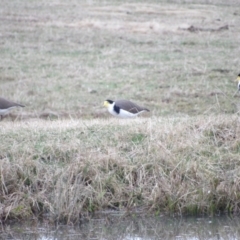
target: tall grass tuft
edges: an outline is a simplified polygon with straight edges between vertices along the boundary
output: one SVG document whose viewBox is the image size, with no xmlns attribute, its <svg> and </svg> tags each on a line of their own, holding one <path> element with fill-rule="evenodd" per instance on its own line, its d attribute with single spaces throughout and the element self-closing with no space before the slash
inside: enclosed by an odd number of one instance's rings
<svg viewBox="0 0 240 240">
<path fill-rule="evenodd" d="M 239 161 L 240 143 L 240 124 L 237 117 L 216 116 L 212 117 L 201 116 L 188 118 L 160 118 L 125 120 L 75 120 L 55 121 L 3 122 L 0 131 L 0 138 L 2 142 L 0 146 L 0 194 L 1 198 L 0 215 L 2 219 L 22 218 L 47 214 L 55 219 L 70 221 L 77 220 L 87 214 L 107 209 L 129 212 L 173 213 L 182 214 L 214 214 L 220 212 L 238 213 L 240 197 L 239 190 L 240 165 Z"/>
</svg>

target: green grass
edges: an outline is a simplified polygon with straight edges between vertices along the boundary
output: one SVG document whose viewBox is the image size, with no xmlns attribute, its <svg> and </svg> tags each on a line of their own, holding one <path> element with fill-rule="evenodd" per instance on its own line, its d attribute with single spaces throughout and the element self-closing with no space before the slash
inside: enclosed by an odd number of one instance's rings
<svg viewBox="0 0 240 240">
<path fill-rule="evenodd" d="M 233 81 L 238 73 L 239 60 L 236 53 L 239 47 L 238 40 L 239 25 L 234 3 L 230 2 L 228 6 L 223 5 L 221 1 L 192 3 L 164 2 L 158 3 L 154 1 L 147 4 L 138 2 L 126 3 L 117 1 L 100 3 L 96 1 L 93 6 L 85 2 L 76 4 L 69 2 L 67 12 L 64 3 L 54 4 L 46 4 L 40 1 L 36 2 L 7 3 L 3 1 L 1 6 L 3 22 L 1 26 L 2 37 L 0 66 L 2 70 L 0 74 L 1 83 L 0 94 L 8 98 L 25 103 L 27 107 L 24 114 L 25 118 L 40 116 L 43 110 L 51 110 L 57 113 L 60 118 L 73 117 L 94 118 L 99 117 L 104 118 L 108 115 L 100 103 L 107 98 L 128 98 L 148 106 L 156 116 L 164 116 L 187 114 L 185 115 L 234 113 L 239 110 L 235 104 L 237 99 L 232 98 L 237 86 Z M 217 29 L 222 26 L 228 24 L 230 29 L 221 31 L 210 31 L 190 32 L 181 27 L 186 24 L 205 29 Z M 177 90 L 180 94 L 173 94 Z"/>
</svg>

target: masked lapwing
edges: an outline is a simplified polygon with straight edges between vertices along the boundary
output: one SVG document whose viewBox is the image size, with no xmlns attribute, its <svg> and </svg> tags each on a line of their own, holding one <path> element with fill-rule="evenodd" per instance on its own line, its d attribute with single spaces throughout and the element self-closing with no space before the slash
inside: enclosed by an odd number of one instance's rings
<svg viewBox="0 0 240 240">
<path fill-rule="evenodd" d="M 4 98 L 0 97 L 0 120 L 3 118 L 1 117 L 7 114 L 13 109 L 17 107 L 25 107 L 24 105 L 10 101 Z"/>
<path fill-rule="evenodd" d="M 236 81 L 238 81 L 238 90 L 240 93 L 240 73 L 239 73 L 237 78 Z"/>
<path fill-rule="evenodd" d="M 122 118 L 131 118 L 136 116 L 141 113 L 146 111 L 149 112 L 150 110 L 144 107 L 142 107 L 128 100 L 119 100 L 113 101 L 108 99 L 104 101 L 104 106 L 106 106 L 108 110 L 112 115 Z"/>
</svg>

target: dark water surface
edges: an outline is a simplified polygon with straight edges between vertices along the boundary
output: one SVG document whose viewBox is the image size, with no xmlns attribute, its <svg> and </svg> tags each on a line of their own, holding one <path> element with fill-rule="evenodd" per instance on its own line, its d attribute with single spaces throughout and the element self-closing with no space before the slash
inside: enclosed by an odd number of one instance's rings
<svg viewBox="0 0 240 240">
<path fill-rule="evenodd" d="M 59 224 L 53 225 L 49 225 L 47 221 L 41 223 L 36 221 L 21 223 L 6 224 L 1 227 L 0 235 L 0 239 L 18 239 L 51 240 L 65 240 L 86 239 L 91 240 L 98 239 L 105 240 L 103 239 L 136 240 L 163 239 L 190 240 L 205 240 L 203 239 L 214 240 L 224 239 L 235 240 L 240 239 L 240 218 L 225 216 L 209 218 L 209 217 L 198 218 L 186 217 L 182 218 L 160 217 L 143 217 L 139 216 L 133 217 L 119 217 L 107 216 L 108 217 L 97 218 L 75 225 L 63 225 Z"/>
</svg>

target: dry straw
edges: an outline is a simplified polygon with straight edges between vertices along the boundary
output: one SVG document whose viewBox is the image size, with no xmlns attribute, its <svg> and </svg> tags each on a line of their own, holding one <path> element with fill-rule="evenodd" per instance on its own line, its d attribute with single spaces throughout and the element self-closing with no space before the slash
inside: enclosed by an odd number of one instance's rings
<svg viewBox="0 0 240 240">
<path fill-rule="evenodd" d="M 1 158 L 0 166 L 1 178 L 1 219 L 28 217 L 45 213 L 54 218 L 71 221 L 76 220 L 86 214 L 105 209 L 121 210 L 127 212 L 139 212 L 193 214 L 212 214 L 220 211 L 238 213 L 239 209 L 239 130 L 240 125 L 237 117 L 217 116 L 219 117 L 165 118 L 125 120 L 105 120 L 83 121 L 72 120 L 47 122 L 42 121 L 22 122 L 15 123 L 9 122 L 2 122 L 0 133 L 0 138 L 4 140 L 0 146 Z"/>
</svg>

